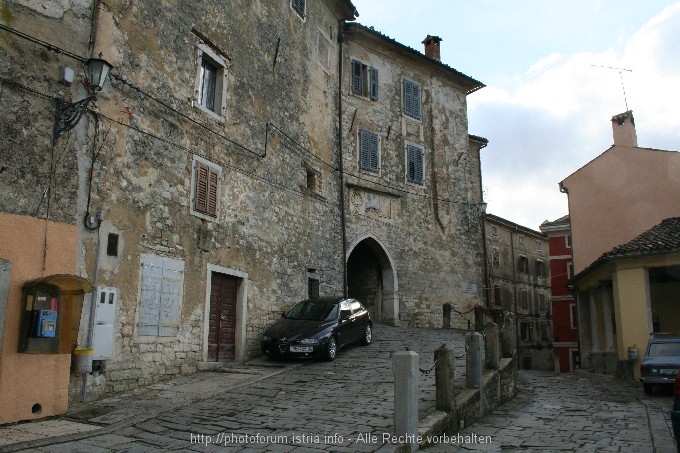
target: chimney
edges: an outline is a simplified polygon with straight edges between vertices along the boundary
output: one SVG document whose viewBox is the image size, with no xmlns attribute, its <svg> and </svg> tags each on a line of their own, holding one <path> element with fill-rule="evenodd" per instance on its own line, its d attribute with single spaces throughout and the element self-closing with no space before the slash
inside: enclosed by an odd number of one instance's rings
<svg viewBox="0 0 680 453">
<path fill-rule="evenodd" d="M 436 36 L 428 35 L 422 42 L 425 46 L 425 55 L 438 61 L 440 61 L 440 43 L 442 39 Z"/>
<path fill-rule="evenodd" d="M 614 116 L 611 118 L 612 124 L 614 145 L 630 147 L 638 147 L 634 118 L 631 110 Z"/>
</svg>

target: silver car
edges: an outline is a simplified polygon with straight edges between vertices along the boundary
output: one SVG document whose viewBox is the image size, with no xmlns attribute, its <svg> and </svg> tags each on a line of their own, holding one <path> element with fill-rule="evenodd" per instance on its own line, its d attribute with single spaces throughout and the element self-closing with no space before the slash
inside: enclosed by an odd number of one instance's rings
<svg viewBox="0 0 680 453">
<path fill-rule="evenodd" d="M 651 334 L 645 354 L 640 366 L 640 381 L 643 384 L 645 393 L 650 394 L 654 385 L 673 385 L 676 377 L 680 368 L 680 335 L 676 334 Z"/>
</svg>

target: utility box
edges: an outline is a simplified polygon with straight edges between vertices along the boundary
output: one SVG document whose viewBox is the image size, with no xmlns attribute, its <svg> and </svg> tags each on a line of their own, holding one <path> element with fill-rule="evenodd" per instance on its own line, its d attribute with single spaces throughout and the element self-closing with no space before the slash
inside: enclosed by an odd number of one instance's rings
<svg viewBox="0 0 680 453">
<path fill-rule="evenodd" d="M 93 360 L 104 360 L 113 358 L 115 333 L 114 327 L 118 294 L 117 288 L 109 287 L 98 287 L 96 297 L 94 311 L 93 350 L 94 349 Z"/>
</svg>

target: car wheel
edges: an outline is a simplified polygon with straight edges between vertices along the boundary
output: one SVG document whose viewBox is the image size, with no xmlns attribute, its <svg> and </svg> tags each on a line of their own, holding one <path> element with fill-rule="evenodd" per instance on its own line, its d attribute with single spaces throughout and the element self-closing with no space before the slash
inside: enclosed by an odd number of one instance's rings
<svg viewBox="0 0 680 453">
<path fill-rule="evenodd" d="M 643 384 L 645 394 L 649 394 L 648 395 L 652 393 L 652 385 L 650 384 Z"/>
<path fill-rule="evenodd" d="M 326 344 L 325 354 L 326 358 L 328 361 L 332 361 L 335 359 L 337 352 L 337 344 L 335 339 L 332 335 L 328 340 Z"/>
<path fill-rule="evenodd" d="M 365 331 L 363 336 L 361 339 L 361 344 L 365 346 L 371 344 L 372 340 L 372 328 L 371 324 L 367 324 L 365 328 Z"/>
</svg>

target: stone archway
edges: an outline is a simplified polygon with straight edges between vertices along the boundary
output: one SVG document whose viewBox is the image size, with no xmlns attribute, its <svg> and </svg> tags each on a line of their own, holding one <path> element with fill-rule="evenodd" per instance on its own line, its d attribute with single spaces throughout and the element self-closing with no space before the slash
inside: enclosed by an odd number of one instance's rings
<svg viewBox="0 0 680 453">
<path fill-rule="evenodd" d="M 399 312 L 399 306 L 397 276 L 392 260 L 386 250 L 378 240 L 371 236 L 365 236 L 356 240 L 349 249 L 347 260 L 347 266 L 348 296 L 360 300 L 370 312 L 373 320 L 398 326 Z"/>
</svg>

